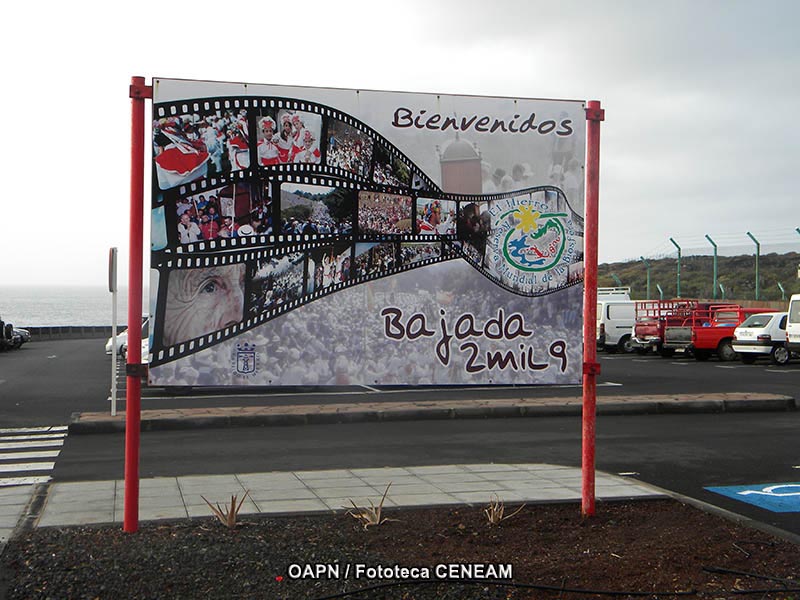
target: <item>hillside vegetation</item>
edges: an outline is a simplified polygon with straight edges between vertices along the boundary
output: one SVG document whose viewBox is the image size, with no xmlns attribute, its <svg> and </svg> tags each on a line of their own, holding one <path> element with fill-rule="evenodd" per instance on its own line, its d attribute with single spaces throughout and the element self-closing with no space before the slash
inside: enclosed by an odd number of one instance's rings
<svg viewBox="0 0 800 600">
<path fill-rule="evenodd" d="M 793 252 L 784 254 L 765 254 L 759 258 L 759 299 L 766 301 L 781 301 L 782 295 L 777 283 L 782 284 L 787 298 L 794 293 L 800 293 L 800 280 L 797 273 L 800 268 L 800 253 Z M 718 257 L 717 270 L 717 281 L 725 288 L 725 300 L 755 301 L 755 255 L 748 255 Z M 681 297 L 713 299 L 713 256 L 683 256 L 681 262 Z M 640 261 L 600 264 L 598 271 L 598 286 L 609 287 L 618 285 L 613 276 L 619 277 L 622 285 L 631 287 L 631 297 L 635 299 L 647 299 L 647 270 L 644 263 Z M 648 259 L 650 266 L 650 299 L 659 299 L 658 283 L 662 289 L 664 299 L 677 297 L 677 257 L 658 259 Z M 716 298 L 722 299 L 722 292 L 718 286 Z"/>
</svg>

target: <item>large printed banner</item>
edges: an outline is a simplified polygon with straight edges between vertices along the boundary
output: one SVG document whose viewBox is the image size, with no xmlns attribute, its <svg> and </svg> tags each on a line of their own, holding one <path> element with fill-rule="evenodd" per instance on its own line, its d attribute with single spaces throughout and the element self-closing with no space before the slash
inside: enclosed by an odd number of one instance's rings
<svg viewBox="0 0 800 600">
<path fill-rule="evenodd" d="M 330 89 L 154 79 L 151 295 L 151 384 L 172 386 L 408 384 L 559 384 L 580 382 L 582 367 L 582 313 L 585 120 L 583 102 Z"/>
</svg>

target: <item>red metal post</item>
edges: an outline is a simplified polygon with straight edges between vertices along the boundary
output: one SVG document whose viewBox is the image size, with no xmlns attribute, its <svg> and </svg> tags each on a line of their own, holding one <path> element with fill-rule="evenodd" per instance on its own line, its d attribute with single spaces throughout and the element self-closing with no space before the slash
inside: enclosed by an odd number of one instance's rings
<svg viewBox="0 0 800 600">
<path fill-rule="evenodd" d="M 132 533 L 138 531 L 140 422 L 141 400 L 141 336 L 142 326 L 143 250 L 144 134 L 145 98 L 152 97 L 152 89 L 146 86 L 144 77 L 132 77 L 130 91 L 132 106 L 129 254 L 128 327 L 126 378 L 126 405 L 125 478 L 123 530 Z"/>
<path fill-rule="evenodd" d="M 584 312 L 583 345 L 584 354 L 583 375 L 582 463 L 582 516 L 587 517 L 595 515 L 595 433 L 596 411 L 596 378 L 600 371 L 596 353 L 598 233 L 599 177 L 600 140 L 600 124 L 604 119 L 604 113 L 599 101 L 589 101 L 586 111 L 587 127 L 585 227 L 584 236 L 585 243 L 584 258 L 585 277 L 584 282 Z"/>
</svg>

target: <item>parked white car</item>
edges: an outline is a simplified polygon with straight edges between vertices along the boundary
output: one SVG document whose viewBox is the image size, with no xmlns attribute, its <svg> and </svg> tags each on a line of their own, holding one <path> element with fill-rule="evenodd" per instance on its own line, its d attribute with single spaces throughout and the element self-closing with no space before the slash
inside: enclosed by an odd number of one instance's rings
<svg viewBox="0 0 800 600">
<path fill-rule="evenodd" d="M 773 313 L 761 313 L 752 315 L 735 329 L 732 345 L 734 351 L 738 353 L 742 362 L 746 364 L 753 364 L 759 356 L 769 357 L 775 365 L 786 365 L 790 359 L 790 353 L 785 344 L 787 315 L 786 311 Z"/>
<path fill-rule="evenodd" d="M 148 362 L 149 348 L 149 327 L 150 319 L 146 318 L 143 322 L 142 327 L 141 352 L 143 364 Z M 128 338 L 127 329 L 117 335 L 117 352 L 121 357 L 126 358 L 127 354 Z M 107 341 L 105 347 L 106 354 L 111 355 L 113 351 L 113 338 L 110 337 Z"/>
</svg>

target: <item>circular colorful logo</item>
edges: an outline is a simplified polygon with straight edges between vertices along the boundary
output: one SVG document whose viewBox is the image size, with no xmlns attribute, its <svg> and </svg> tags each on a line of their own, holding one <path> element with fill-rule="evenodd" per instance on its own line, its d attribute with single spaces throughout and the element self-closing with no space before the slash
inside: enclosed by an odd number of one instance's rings
<svg viewBox="0 0 800 600">
<path fill-rule="evenodd" d="M 541 213 L 528 206 L 524 205 L 502 214 L 502 218 L 511 217 L 515 225 L 509 229 L 502 243 L 502 251 L 506 260 L 517 269 L 528 272 L 537 272 L 549 270 L 557 264 L 563 255 L 566 246 L 567 234 L 562 219 L 567 218 L 565 213 Z"/>
</svg>

